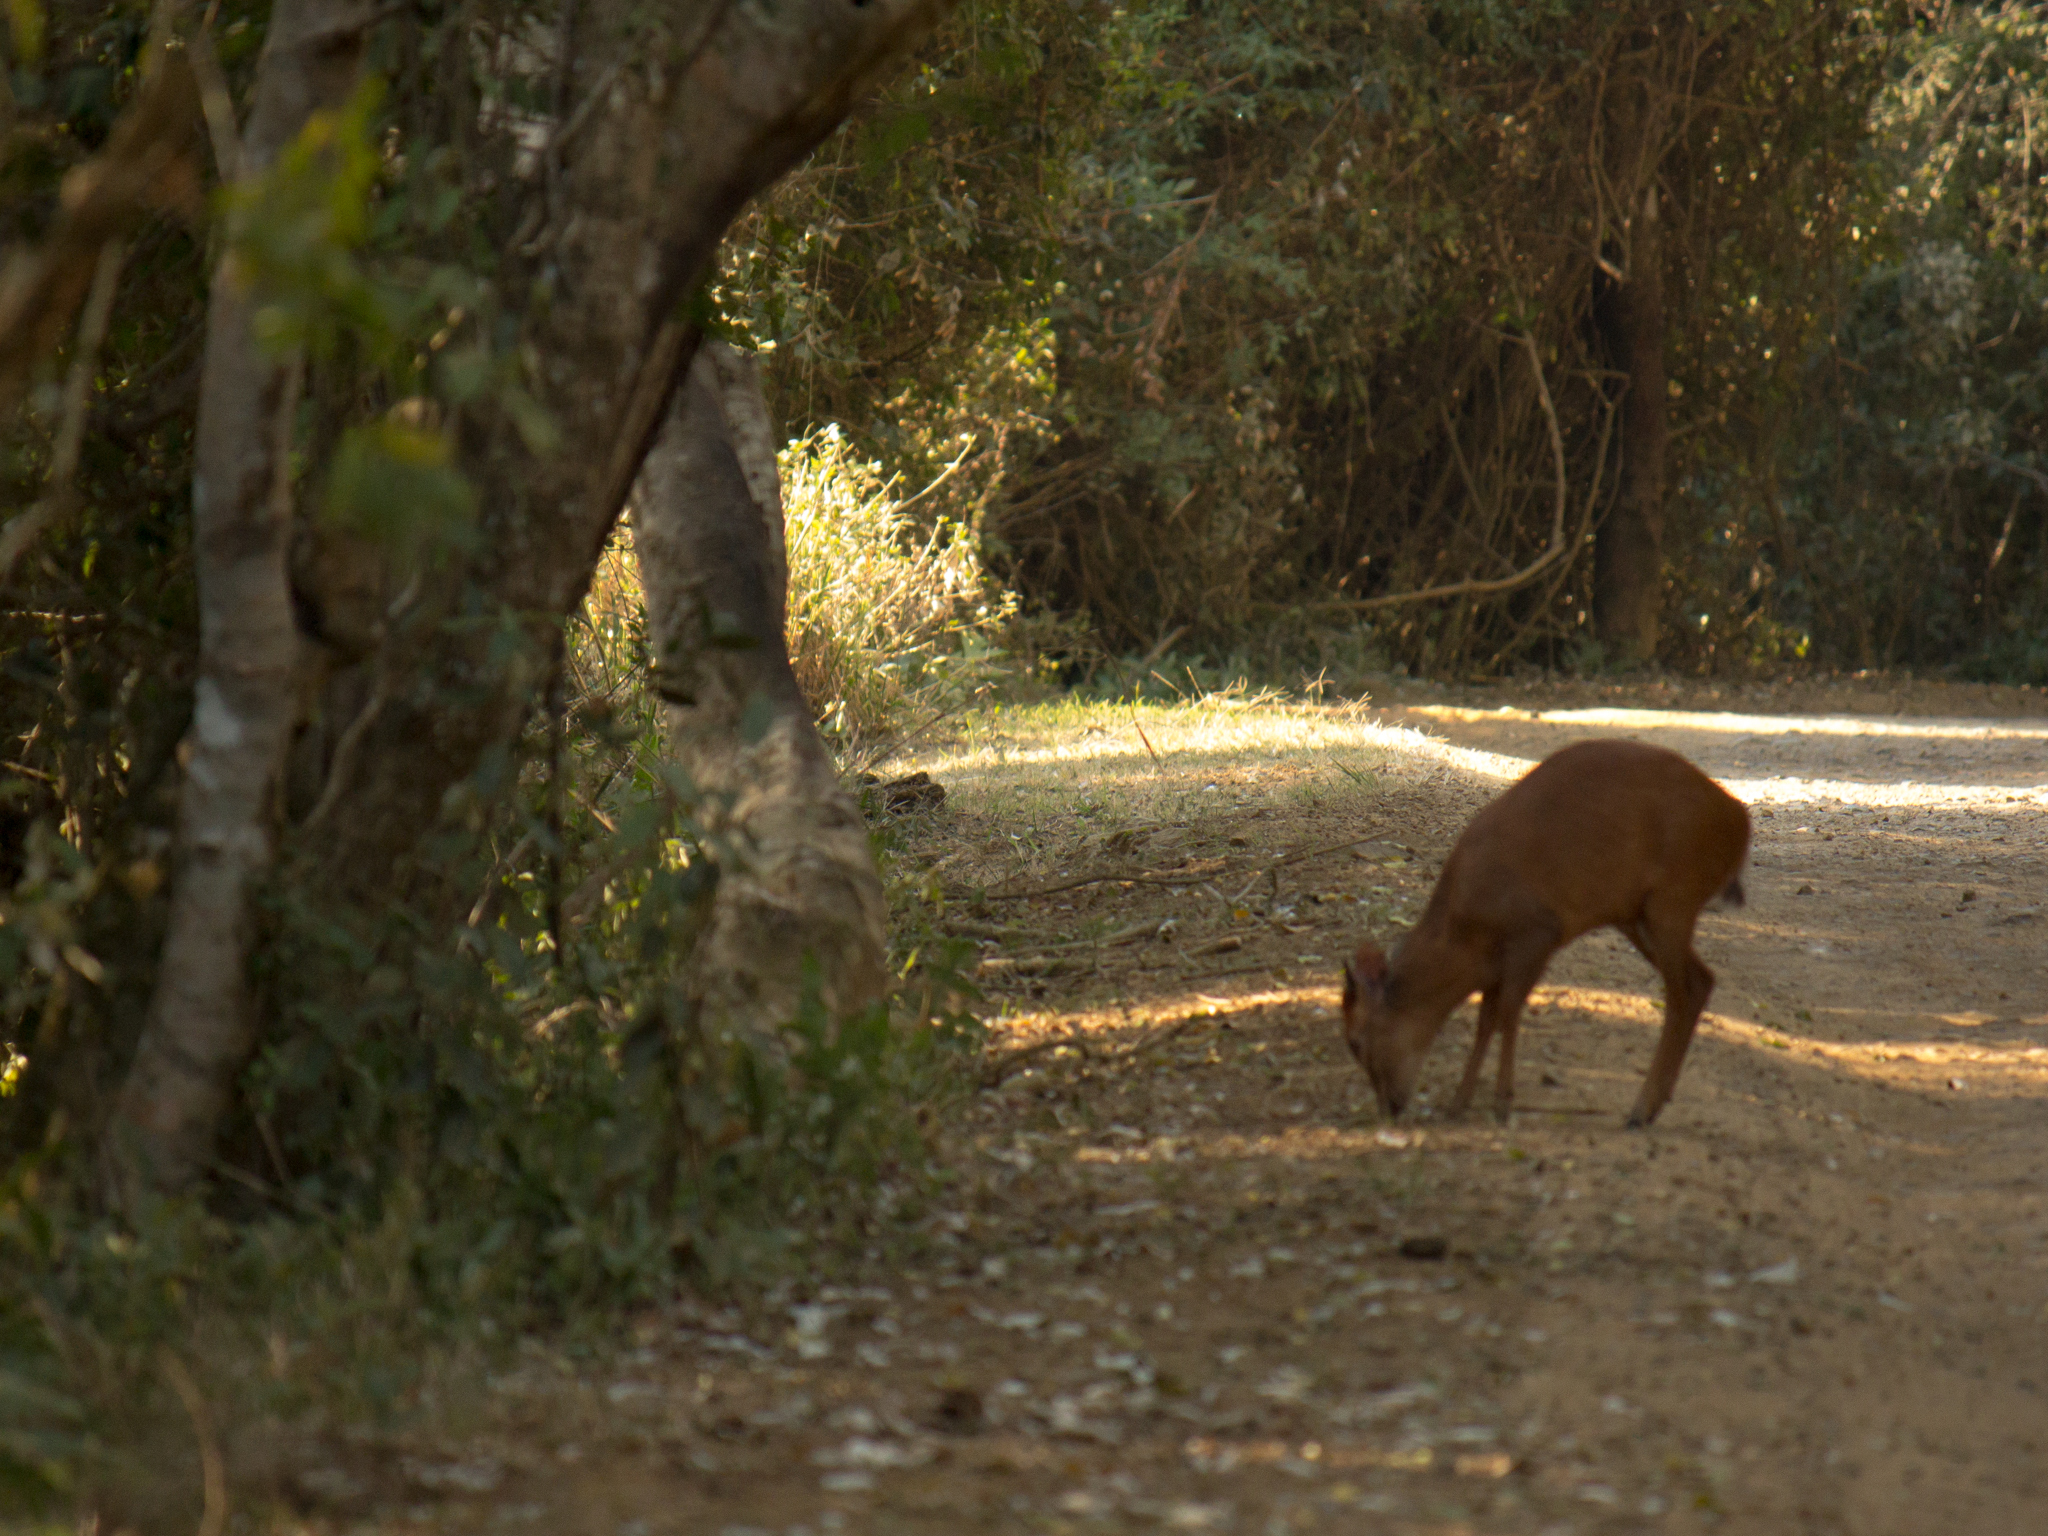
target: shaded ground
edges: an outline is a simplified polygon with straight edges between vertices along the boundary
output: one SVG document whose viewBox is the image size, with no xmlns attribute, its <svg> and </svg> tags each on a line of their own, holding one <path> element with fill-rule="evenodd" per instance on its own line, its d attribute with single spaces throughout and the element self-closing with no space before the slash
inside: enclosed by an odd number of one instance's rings
<svg viewBox="0 0 2048 1536">
<path fill-rule="evenodd" d="M 2012 1533 L 2039 1528 L 2048 1491 L 2048 837 L 2048 723 L 1733 713 L 1782 700 L 1705 699 L 1722 714 L 1487 711 L 1406 698 L 1380 717 L 1218 705 L 1142 714 L 1063 709 L 978 721 L 965 739 L 918 758 L 953 794 L 906 833 L 903 863 L 951 894 L 933 921 L 983 944 L 993 1023 L 988 1083 L 944 1138 L 952 1178 L 911 1252 L 833 1289 L 789 1290 L 748 1313 L 681 1310 L 637 1320 L 631 1352 L 601 1366 L 541 1358 L 499 1381 L 481 1434 L 409 1462 L 413 1528 L 639 1533 L 1236 1531 Z M 1568 739 L 1633 735 L 1686 751 L 1755 809 L 1749 908 L 1705 919 L 1699 948 L 1722 979 L 1671 1106 L 1650 1134 L 1621 1130 L 1656 1033 L 1655 978 L 1619 938 L 1595 935 L 1559 957 L 1530 1010 L 1515 1122 L 1379 1124 L 1333 1024 L 1337 964 L 1362 932 L 1388 937 L 1415 913 L 1464 818 L 1530 761 Z M 1427 1086 L 1448 1095 L 1470 1010 L 1432 1057 Z M 1984 700 L 1922 687 L 1916 709 L 1981 715 Z M 1524 705 L 1600 705 L 1523 692 Z"/>
</svg>

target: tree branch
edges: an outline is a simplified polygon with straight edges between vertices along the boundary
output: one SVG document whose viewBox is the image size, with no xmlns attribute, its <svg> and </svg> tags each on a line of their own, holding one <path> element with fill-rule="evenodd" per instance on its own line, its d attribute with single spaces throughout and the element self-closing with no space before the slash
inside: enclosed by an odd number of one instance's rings
<svg viewBox="0 0 2048 1536">
<path fill-rule="evenodd" d="M 74 482 L 85 429 L 92 381 L 114 301 L 122 258 L 122 243 L 117 237 L 103 244 L 94 266 L 91 287 L 80 322 L 63 396 L 63 412 L 54 446 L 47 488 L 37 504 L 0 528 L 0 584 L 5 582 L 18 558 L 48 529 L 67 516 L 77 499 Z"/>
<path fill-rule="evenodd" d="M 153 210 L 169 210 L 196 220 L 204 210 L 197 141 L 202 118 L 199 93 L 185 50 L 162 46 L 153 51 L 137 96 L 116 122 L 102 152 L 67 172 L 60 189 L 58 214 L 40 245 L 14 256 L 0 275 L 0 416 L 12 413 L 36 364 L 56 348 L 94 280 L 96 254 L 129 231 Z"/>
</svg>

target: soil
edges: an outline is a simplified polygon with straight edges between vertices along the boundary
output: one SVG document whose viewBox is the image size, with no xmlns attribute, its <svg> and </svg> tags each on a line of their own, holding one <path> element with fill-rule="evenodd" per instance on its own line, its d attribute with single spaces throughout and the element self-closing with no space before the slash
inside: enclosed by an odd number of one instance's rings
<svg viewBox="0 0 2048 1536">
<path fill-rule="evenodd" d="M 1024 829 L 997 799 L 1005 757 L 942 811 L 912 818 L 899 861 L 953 892 L 935 922 L 980 944 L 992 1018 L 984 1083 L 939 1135 L 949 1179 L 902 1246 L 830 1286 L 792 1287 L 743 1309 L 686 1302 L 635 1319 L 617 1358 L 598 1364 L 542 1356 L 500 1379 L 481 1433 L 406 1462 L 406 1528 L 731 1536 L 839 1532 L 1674 1532 L 2013 1533 L 2041 1528 L 2048 1495 L 2048 737 L 2038 693 L 1905 688 L 1854 680 L 1785 697 L 1397 689 L 1378 718 L 1385 750 L 1351 798 L 1318 793 L 1292 760 L 1129 758 L 1173 789 L 1179 814 L 1107 827 L 1085 816 L 1105 766 Z M 1464 819 L 1531 760 L 1585 735 L 1631 735 L 1682 750 L 1753 806 L 1748 907 L 1704 917 L 1697 947 L 1720 981 L 1669 1108 L 1648 1133 L 1623 1130 L 1661 1013 L 1655 976 L 1617 935 L 1593 935 L 1557 956 L 1526 1017 L 1514 1120 L 1380 1122 L 1334 1023 L 1338 964 L 1360 936 L 1390 937 L 1417 910 Z M 1424 1088 L 1441 1104 L 1469 1040 L 1469 1007 L 1435 1047 Z M 934 747 L 913 764 L 958 787 L 966 758 Z"/>
</svg>

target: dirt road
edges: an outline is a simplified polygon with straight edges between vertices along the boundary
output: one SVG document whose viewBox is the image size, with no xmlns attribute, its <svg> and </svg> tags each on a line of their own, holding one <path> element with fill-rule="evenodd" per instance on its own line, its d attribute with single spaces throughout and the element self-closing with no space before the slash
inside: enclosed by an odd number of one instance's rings
<svg viewBox="0 0 2048 1536">
<path fill-rule="evenodd" d="M 495 1422 L 415 1472 L 416 1520 L 441 1529 L 637 1533 L 1288 1532 L 1822 1532 L 2016 1536 L 2048 1521 L 2048 724 L 1884 718 L 1415 710 L 1385 717 L 1438 743 L 1359 722 L 1299 723 L 1300 737 L 1225 737 L 1079 716 L 1013 735 L 1000 723 L 920 762 L 955 789 L 950 810 L 908 831 L 904 860 L 955 892 L 938 924 L 982 941 L 994 1001 L 988 1089 L 945 1131 L 946 1189 L 860 1271 L 722 1312 L 689 1305 L 640 1320 L 633 1353 L 602 1364 L 541 1361 L 501 1381 Z M 1332 1022 L 1338 961 L 1361 932 L 1398 933 L 1469 811 L 1545 751 L 1599 733 L 1674 745 L 1751 803 L 1757 823 L 1747 909 L 1705 919 L 1699 947 L 1721 980 L 1671 1106 L 1649 1134 L 1621 1129 L 1657 1029 L 1655 978 L 1618 937 L 1589 937 L 1557 960 L 1528 1018 L 1515 1122 L 1379 1124 Z M 1441 1102 L 1461 1058 L 1469 1010 L 1439 1044 L 1426 1081 Z M 1107 867 L 1141 879 L 1072 884 Z"/>
</svg>

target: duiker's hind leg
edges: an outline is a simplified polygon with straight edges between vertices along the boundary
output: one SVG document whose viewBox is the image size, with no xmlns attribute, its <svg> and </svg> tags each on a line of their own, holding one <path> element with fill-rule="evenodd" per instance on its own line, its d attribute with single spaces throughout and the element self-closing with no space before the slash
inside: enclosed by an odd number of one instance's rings
<svg viewBox="0 0 2048 1536">
<path fill-rule="evenodd" d="M 1658 908 L 1653 901 L 1632 926 L 1622 931 L 1660 972 L 1666 991 L 1665 1019 L 1653 1059 L 1638 1098 L 1625 1123 L 1632 1129 L 1650 1125 L 1670 1098 L 1700 1016 L 1713 990 L 1714 976 L 1691 948 L 1696 910 Z"/>
</svg>

